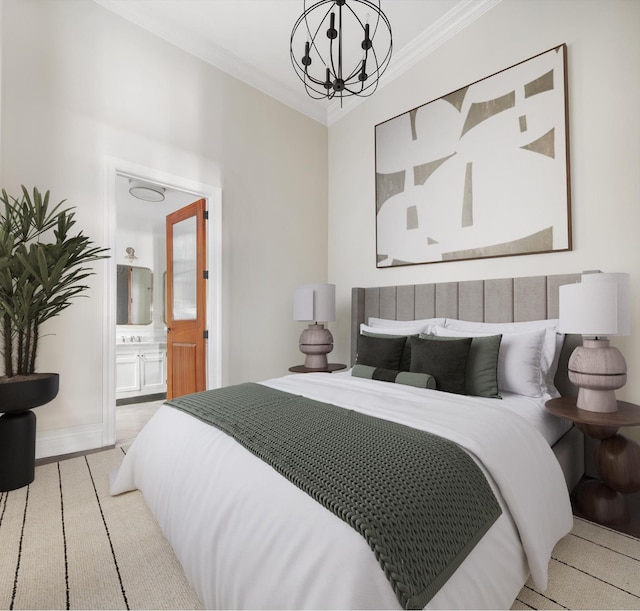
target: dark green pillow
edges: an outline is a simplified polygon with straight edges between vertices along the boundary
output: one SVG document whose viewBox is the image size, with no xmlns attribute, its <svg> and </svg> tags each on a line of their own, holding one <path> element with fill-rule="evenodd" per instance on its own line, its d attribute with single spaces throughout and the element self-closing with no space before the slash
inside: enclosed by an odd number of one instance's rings
<svg viewBox="0 0 640 611">
<path fill-rule="evenodd" d="M 468 356 L 471 344 L 471 338 L 457 338 L 452 341 L 443 342 L 429 338 L 411 337 L 411 367 L 410 371 L 420 373 L 428 373 L 436 379 L 436 389 L 441 391 L 459 394 L 466 394 L 465 380 Z"/>
<path fill-rule="evenodd" d="M 410 368 L 411 358 L 411 349 L 409 341 L 405 341 L 405 345 L 402 353 L 400 361 L 399 370 L 409 372 Z M 393 338 L 397 338 L 404 337 L 405 339 L 409 336 L 403 335 L 379 334 L 364 330 L 360 334 L 370 337 Z M 417 337 L 417 334 L 414 334 L 413 337 Z"/>
<path fill-rule="evenodd" d="M 500 398 L 498 386 L 498 358 L 502 335 L 473 337 L 468 356 L 465 380 L 466 394 L 476 396 L 492 398 Z M 427 338 L 439 341 L 449 341 L 459 339 L 459 337 L 434 336 L 421 334 L 420 338 Z"/>
<path fill-rule="evenodd" d="M 358 364 L 366 365 L 378 368 L 398 370 L 402 354 L 406 341 L 406 337 L 372 337 L 360 334 L 358 342 L 358 348 L 356 360 Z"/>
<path fill-rule="evenodd" d="M 421 388 L 436 389 L 435 379 L 431 375 L 424 373 L 414 373 L 407 371 L 401 371 L 378 368 L 357 364 L 353 366 L 351 373 L 353 376 L 413 386 Z"/>
</svg>

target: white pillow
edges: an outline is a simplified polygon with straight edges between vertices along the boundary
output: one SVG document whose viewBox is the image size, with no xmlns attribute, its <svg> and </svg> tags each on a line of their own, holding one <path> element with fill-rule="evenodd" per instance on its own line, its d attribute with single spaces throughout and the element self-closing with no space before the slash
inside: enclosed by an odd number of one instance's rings
<svg viewBox="0 0 640 611">
<path fill-rule="evenodd" d="M 541 365 L 543 356 L 543 347 L 546 335 L 546 329 L 541 329 L 520 333 L 502 333 L 502 337 L 498 359 L 498 386 L 500 391 L 509 392 L 532 397 L 541 397 L 546 391 L 546 384 Z M 493 335 L 497 332 L 481 331 L 464 331 L 436 326 L 433 330 L 434 335 L 438 336 L 461 337 L 471 337 Z"/>
<path fill-rule="evenodd" d="M 383 327 L 390 328 L 407 326 L 412 327 L 418 324 L 422 324 L 424 329 L 425 327 L 438 325 L 445 326 L 446 318 L 435 318 L 415 320 L 398 320 L 369 317 L 368 322 L 369 326 L 374 327 Z"/>
<path fill-rule="evenodd" d="M 546 372 L 545 380 L 548 394 L 552 397 L 559 397 L 560 393 L 555 386 L 555 378 L 558 368 L 559 361 L 562 349 L 564 343 L 565 335 L 553 329 L 547 329 L 546 331 L 547 335 L 543 349 L 543 360 L 547 361 L 545 356 L 548 352 L 549 335 L 555 340 L 555 352 L 549 368 Z M 546 363 L 547 362 L 543 362 L 543 370 Z"/>
<path fill-rule="evenodd" d="M 502 323 L 491 323 L 467 321 L 455 319 L 446 319 L 444 327 L 452 329 L 467 331 L 476 331 L 491 334 L 521 333 L 521 332 L 544 329 L 546 332 L 543 347 L 541 366 L 542 373 L 547 393 L 553 397 L 558 397 L 559 393 L 555 387 L 554 382 L 561 350 L 564 340 L 564 335 L 558 332 L 559 319 L 546 319 L 529 321 Z"/>
<path fill-rule="evenodd" d="M 376 334 L 385 335 L 407 336 L 412 335 L 417 335 L 425 332 L 426 325 L 422 324 L 418 324 L 394 327 L 379 327 L 369 326 L 361 322 L 360 329 L 360 333 L 365 332 Z"/>
<path fill-rule="evenodd" d="M 504 329 L 508 332 L 519 332 L 543 329 L 557 327 L 559 323 L 559 319 L 543 319 L 530 321 L 494 323 L 469 321 L 447 318 L 444 327 L 462 330 L 475 330 L 484 332 L 501 333 Z"/>
</svg>

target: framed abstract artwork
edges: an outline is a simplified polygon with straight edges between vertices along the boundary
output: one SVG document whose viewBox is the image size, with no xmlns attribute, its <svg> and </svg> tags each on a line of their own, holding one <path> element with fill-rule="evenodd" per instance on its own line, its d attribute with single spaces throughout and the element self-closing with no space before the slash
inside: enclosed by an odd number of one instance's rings
<svg viewBox="0 0 640 611">
<path fill-rule="evenodd" d="M 375 131 L 377 268 L 572 250 L 567 97 L 566 48 L 563 44 L 377 125 Z"/>
</svg>

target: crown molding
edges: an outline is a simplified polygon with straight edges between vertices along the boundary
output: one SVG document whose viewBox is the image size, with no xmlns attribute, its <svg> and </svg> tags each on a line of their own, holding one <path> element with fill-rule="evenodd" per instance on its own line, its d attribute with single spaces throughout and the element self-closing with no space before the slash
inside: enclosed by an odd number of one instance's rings
<svg viewBox="0 0 640 611">
<path fill-rule="evenodd" d="M 265 74 L 257 70 L 247 62 L 200 37 L 176 27 L 167 29 L 161 21 L 150 17 L 137 10 L 134 5 L 108 0 L 93 0 L 109 11 L 118 15 L 175 46 L 224 72 L 324 125 L 328 124 L 326 106 L 309 98 L 303 90 L 295 90 L 280 83 L 276 84 Z"/>
<path fill-rule="evenodd" d="M 503 0 L 462 0 L 450 11 L 434 23 L 408 44 L 394 57 L 391 64 L 380 80 L 378 89 L 385 87 L 403 74 L 418 62 L 427 56 Z M 367 99 L 352 96 L 343 100 L 342 109 L 339 101 L 332 101 L 327 112 L 327 125 L 331 125 Z"/>
<path fill-rule="evenodd" d="M 152 19 L 136 10 L 135 5 L 107 0 L 93 0 L 98 4 L 207 63 L 320 123 L 328 126 L 340 119 L 367 99 L 353 96 L 343 99 L 342 108 L 339 100 L 334 99 L 329 103 L 323 100 L 313 100 L 301 89 L 294 89 L 281 83 L 277 83 L 245 61 L 210 42 L 189 32 L 174 28 L 168 29 L 158 20 Z M 461 0 L 454 8 L 430 26 L 394 56 L 389 67 L 380 80 L 378 89 L 385 87 L 403 74 L 414 65 L 503 0 Z"/>
</svg>

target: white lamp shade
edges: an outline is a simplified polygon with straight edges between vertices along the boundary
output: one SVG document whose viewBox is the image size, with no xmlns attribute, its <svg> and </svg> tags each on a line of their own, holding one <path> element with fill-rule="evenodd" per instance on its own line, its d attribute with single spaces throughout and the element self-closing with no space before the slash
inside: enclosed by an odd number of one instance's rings
<svg viewBox="0 0 640 611">
<path fill-rule="evenodd" d="M 630 276 L 626 273 L 593 273 L 582 275 L 582 283 L 587 284 L 596 284 L 601 286 L 602 283 L 614 283 L 617 287 L 617 321 L 618 329 L 615 335 L 626 336 L 630 336 L 630 322 L 631 318 L 630 311 L 631 306 L 630 291 Z"/>
<path fill-rule="evenodd" d="M 331 284 L 309 284 L 298 287 L 294 292 L 294 297 L 293 304 L 294 314 L 293 318 L 297 321 L 311 321 L 330 322 L 335 321 L 335 285 Z"/>
<path fill-rule="evenodd" d="M 593 273 L 595 274 L 583 274 L 581 283 L 559 286 L 559 332 L 578 334 L 589 336 L 599 336 L 630 335 L 630 307 L 629 274 Z"/>
</svg>

